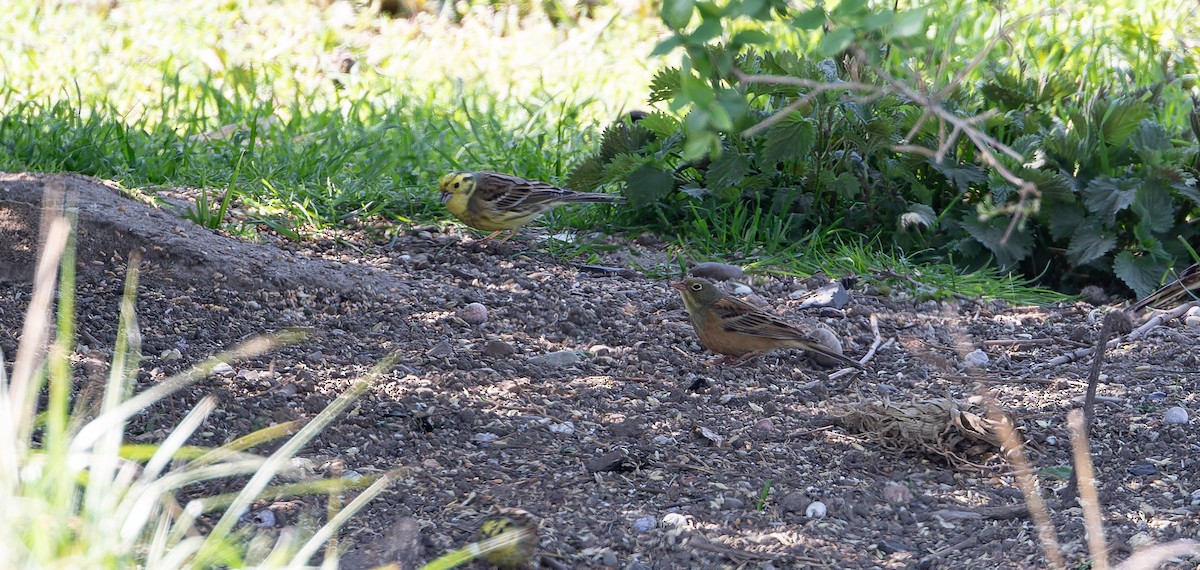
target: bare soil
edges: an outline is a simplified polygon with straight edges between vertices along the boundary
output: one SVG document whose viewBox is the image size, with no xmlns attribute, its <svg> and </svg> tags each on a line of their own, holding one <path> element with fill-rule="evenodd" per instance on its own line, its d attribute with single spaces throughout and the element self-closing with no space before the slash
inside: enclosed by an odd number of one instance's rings
<svg viewBox="0 0 1200 570">
<path fill-rule="evenodd" d="M 264 231 L 256 241 L 221 235 L 85 177 L 0 174 L 0 350 L 12 360 L 29 297 L 43 188 L 61 182 L 78 206 L 78 359 L 80 384 L 105 371 L 115 341 L 118 306 L 131 250 L 143 253 L 137 307 L 145 357 L 138 381 L 143 388 L 256 334 L 298 326 L 313 330 L 307 341 L 234 366 L 144 411 L 128 436 L 141 441 L 160 439 L 203 395 L 215 395 L 221 404 L 191 444 L 218 445 L 273 423 L 310 418 L 382 358 L 398 352 L 398 364 L 302 454 L 320 473 L 350 476 L 405 468 L 405 476 L 346 526 L 342 536 L 343 568 L 362 568 L 395 560 L 408 569 L 473 540 L 481 518 L 501 507 L 525 508 L 539 520 L 541 568 L 1033 568 L 1046 566 L 1020 490 L 999 458 L 973 468 L 914 451 L 899 452 L 829 421 L 831 406 L 866 401 L 908 402 L 993 395 L 1020 425 L 1069 563 L 1088 558 L 1081 511 L 1075 501 L 1058 501 L 1070 455 L 1066 413 L 1079 406 L 1091 358 L 1049 367 L 1048 360 L 1094 342 L 1101 322 L 1089 304 L 1021 308 L 994 301 L 913 302 L 896 286 L 888 294 L 859 282 L 844 309 L 804 309 L 789 294 L 823 285 L 827 280 L 756 276 L 753 293 L 791 320 L 834 329 L 852 358 L 863 355 L 874 340 L 869 321 L 876 316 L 884 341 L 864 373 L 834 377 L 795 351 L 782 351 L 738 367 L 716 366 L 696 341 L 676 291 L 631 269 L 667 265 L 662 246 L 652 239 L 597 238 L 617 246 L 602 263 L 631 270 L 609 273 L 561 262 L 541 253 L 536 228 L 503 246 L 478 247 L 477 238 L 454 227 L 405 230 L 389 248 L 390 235 L 370 224 L 296 244 Z M 1200 330 L 1176 319 L 1108 353 L 1091 442 L 1111 557 L 1121 561 L 1136 547 L 1200 535 L 1200 435 L 1194 423 L 1165 422 L 1168 407 L 1200 412 Z M 318 498 L 260 504 L 279 516 L 260 524 L 297 524 L 296 509 L 324 517 Z M 982 367 L 963 364 L 976 348 L 990 357 Z M 471 302 L 487 307 L 486 321 L 476 319 Z M 1195 568 L 1195 557 L 1167 567 Z"/>
</svg>

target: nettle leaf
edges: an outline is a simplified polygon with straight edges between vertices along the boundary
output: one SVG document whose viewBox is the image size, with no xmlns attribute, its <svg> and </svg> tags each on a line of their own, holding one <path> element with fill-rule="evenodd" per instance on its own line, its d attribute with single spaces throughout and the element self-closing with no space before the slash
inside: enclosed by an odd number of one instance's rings
<svg viewBox="0 0 1200 570">
<path fill-rule="evenodd" d="M 1100 176 L 1091 180 L 1082 192 L 1085 207 L 1091 212 L 1098 215 L 1108 224 L 1112 224 L 1115 219 L 1116 214 L 1130 206 L 1136 198 L 1138 187 L 1141 181 L 1132 177 L 1118 178 L 1106 176 Z"/>
<path fill-rule="evenodd" d="M 1175 213 L 1169 190 L 1154 181 L 1147 181 L 1139 187 L 1132 205 L 1132 209 L 1153 232 L 1160 233 L 1168 231 L 1174 224 Z"/>
<path fill-rule="evenodd" d="M 799 112 L 793 112 L 768 129 L 760 160 L 762 164 L 771 164 L 805 156 L 811 152 L 816 140 L 816 127 Z"/>
<path fill-rule="evenodd" d="M 1078 226 L 1085 223 L 1098 224 L 1097 221 L 1085 222 L 1086 218 L 1084 210 L 1080 207 L 1072 204 L 1063 204 L 1046 211 L 1046 223 L 1052 238 L 1056 241 L 1062 242 L 1073 236 Z"/>
<path fill-rule="evenodd" d="M 650 92 L 648 101 L 651 103 L 671 100 L 680 89 L 680 69 L 667 67 L 658 71 L 652 79 L 650 85 Z"/>
<path fill-rule="evenodd" d="M 1153 112 L 1150 106 L 1146 101 L 1129 97 L 1119 97 L 1110 102 L 1102 117 L 1099 117 L 1103 139 L 1107 143 L 1115 145 L 1123 144 L 1130 136 L 1142 121 L 1152 116 Z"/>
<path fill-rule="evenodd" d="M 626 178 L 626 190 L 625 194 L 628 198 L 632 207 L 643 207 L 655 203 L 668 195 L 675 187 L 673 174 L 652 166 L 646 165 L 635 171 Z"/>
<path fill-rule="evenodd" d="M 1151 257 L 1145 256 L 1135 256 L 1132 252 L 1122 251 L 1116 257 L 1113 264 L 1113 273 L 1135 292 L 1138 297 L 1145 297 L 1157 289 L 1160 277 L 1167 271 L 1167 264 L 1155 260 Z"/>
<path fill-rule="evenodd" d="M 907 212 L 903 214 L 899 217 L 899 227 L 905 231 L 923 231 L 931 229 L 935 226 L 937 219 L 936 213 L 930 206 L 923 204 L 911 203 Z"/>
<path fill-rule="evenodd" d="M 987 174 L 983 169 L 973 164 L 959 162 L 948 159 L 939 164 L 930 158 L 929 163 L 933 169 L 943 175 L 954 188 L 960 191 L 965 191 L 973 184 L 979 184 L 987 181 Z"/>
<path fill-rule="evenodd" d="M 1067 260 L 1074 266 L 1079 266 L 1100 258 L 1116 247 L 1116 239 L 1114 235 L 1105 231 L 1097 224 L 1085 224 L 1078 225 L 1066 251 Z"/>
<path fill-rule="evenodd" d="M 1143 158 L 1172 150 L 1173 146 L 1165 127 L 1151 120 L 1147 119 L 1140 122 L 1131 140 L 1132 146 Z"/>
<path fill-rule="evenodd" d="M 1019 228 L 1013 231 L 1006 241 L 1001 241 L 1010 221 L 1004 217 L 993 217 L 987 220 L 981 220 L 977 215 L 968 213 L 961 221 L 963 228 L 976 240 L 992 252 L 1001 267 L 1007 267 L 1027 257 L 1032 250 L 1033 244 L 1033 239 L 1030 233 Z"/>
<path fill-rule="evenodd" d="M 662 139 L 678 132 L 680 125 L 679 121 L 672 117 L 662 112 L 654 112 L 646 115 L 637 122 L 637 125 L 653 133 Z"/>
<path fill-rule="evenodd" d="M 599 155 L 601 161 L 606 161 L 620 154 L 632 153 L 643 151 L 647 145 L 656 140 L 658 136 L 642 125 L 644 118 L 635 123 L 622 121 L 614 123 L 605 129 L 602 134 Z"/>
<path fill-rule="evenodd" d="M 1170 185 L 1173 191 L 1193 201 L 1196 207 L 1200 207 L 1200 189 L 1196 187 L 1195 179 L 1191 179 L 1190 181 L 1180 182 L 1174 182 Z"/>
<path fill-rule="evenodd" d="M 583 191 L 591 191 L 606 182 L 603 165 L 598 157 L 591 157 L 576 165 L 569 174 L 566 181 L 566 186 L 571 189 Z"/>
<path fill-rule="evenodd" d="M 858 177 L 848 172 L 844 172 L 838 176 L 829 187 L 832 190 L 841 198 L 847 200 L 852 200 L 856 198 L 861 194 L 862 188 L 861 182 Z"/>
<path fill-rule="evenodd" d="M 706 187 L 719 189 L 737 185 L 746 174 L 749 168 L 749 162 L 746 157 L 737 152 L 727 151 L 712 161 L 707 171 L 706 182 Z"/>
</svg>

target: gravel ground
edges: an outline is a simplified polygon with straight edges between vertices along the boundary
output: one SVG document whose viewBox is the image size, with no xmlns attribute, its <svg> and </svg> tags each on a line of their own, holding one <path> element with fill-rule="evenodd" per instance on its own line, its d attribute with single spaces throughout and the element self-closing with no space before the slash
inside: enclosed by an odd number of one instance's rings
<svg viewBox="0 0 1200 570">
<path fill-rule="evenodd" d="M 422 228 L 403 233 L 391 244 L 379 227 L 366 226 L 297 244 L 264 233 L 258 243 L 217 235 L 81 176 L 0 175 L 0 351 L 14 355 L 28 298 L 42 186 L 61 183 L 79 196 L 79 384 L 107 371 L 129 250 L 143 251 L 137 307 L 145 357 L 138 385 L 144 388 L 254 334 L 298 326 L 312 329 L 309 340 L 233 366 L 145 411 L 133 422 L 130 437 L 154 442 L 205 395 L 216 395 L 221 405 L 191 444 L 217 445 L 273 423 L 310 418 L 378 361 L 395 352 L 399 361 L 355 406 L 301 453 L 315 473 L 372 474 L 402 468 L 405 475 L 346 526 L 342 539 L 345 569 L 394 561 L 409 569 L 471 541 L 482 517 L 506 506 L 525 509 L 538 518 L 541 568 L 1035 568 L 1046 564 L 1020 490 L 1003 461 L 976 444 L 970 465 L 850 429 L 831 419 L 831 410 L 885 401 L 901 406 L 948 397 L 965 403 L 989 393 L 1016 420 L 1040 479 L 1068 564 L 1082 563 L 1088 554 L 1080 507 L 1060 498 L 1071 456 L 1066 418 L 1084 393 L 1091 357 L 1056 365 L 1050 360 L 1095 343 L 1101 325 L 1090 304 L 1016 308 L 999 302 L 919 303 L 856 283 L 845 308 L 802 308 L 800 295 L 828 281 L 756 276 L 743 280 L 756 299 L 795 322 L 833 329 L 850 357 L 861 358 L 880 335 L 866 373 L 843 375 L 810 362 L 798 351 L 781 351 L 738 367 L 720 366 L 699 346 L 675 290 L 633 271 L 606 271 L 564 264 L 537 252 L 537 228 L 505 245 L 483 247 L 459 229 Z M 1200 410 L 1200 319 L 1174 319 L 1110 350 L 1102 371 L 1091 443 L 1111 558 L 1120 561 L 1142 545 L 1200 536 L 1200 440 L 1193 416 Z M 661 245 L 646 237 L 631 241 L 606 239 L 615 248 L 602 263 L 616 267 L 670 267 Z M 323 513 L 318 500 L 263 503 L 281 527 Z M 1165 566 L 1194 569 L 1200 557 Z"/>
</svg>

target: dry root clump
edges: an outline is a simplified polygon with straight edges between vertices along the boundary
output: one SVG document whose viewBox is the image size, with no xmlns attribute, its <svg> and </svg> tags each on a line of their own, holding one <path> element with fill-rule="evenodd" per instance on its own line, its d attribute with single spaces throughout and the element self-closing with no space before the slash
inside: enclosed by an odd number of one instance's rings
<svg viewBox="0 0 1200 570">
<path fill-rule="evenodd" d="M 1002 449 L 1001 426 L 1005 423 L 1012 427 L 1013 421 L 1009 414 L 1000 410 L 986 411 L 980 406 L 947 398 L 938 398 L 932 400 L 897 403 L 885 401 L 869 401 L 833 405 L 829 411 L 835 422 L 886 449 L 899 452 L 913 450 L 942 457 L 956 467 L 979 467 Z"/>
</svg>

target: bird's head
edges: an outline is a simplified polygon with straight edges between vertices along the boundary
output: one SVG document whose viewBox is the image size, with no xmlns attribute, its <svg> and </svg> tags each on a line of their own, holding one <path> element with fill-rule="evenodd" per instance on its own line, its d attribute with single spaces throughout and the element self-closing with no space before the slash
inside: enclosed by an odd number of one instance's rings
<svg viewBox="0 0 1200 570">
<path fill-rule="evenodd" d="M 680 282 L 672 283 L 670 286 L 680 291 L 686 305 L 691 306 L 705 306 L 710 305 L 725 296 L 725 293 L 718 289 L 714 284 L 707 280 L 695 277 L 689 277 Z"/>
<path fill-rule="evenodd" d="M 475 186 L 476 182 L 474 174 L 467 172 L 451 172 L 444 175 L 440 180 L 438 185 L 441 199 L 444 205 L 449 202 L 455 195 L 461 195 L 469 193 Z"/>
</svg>

